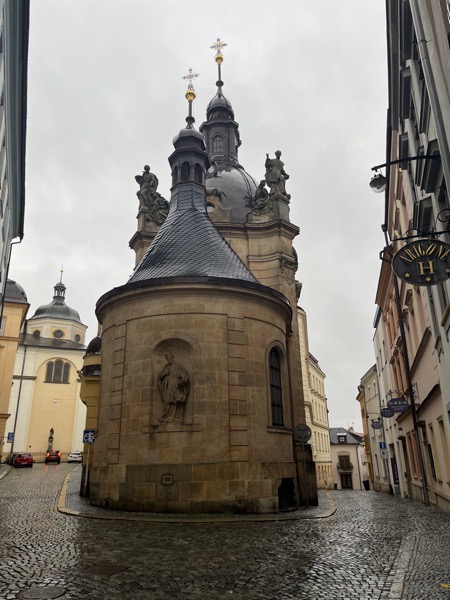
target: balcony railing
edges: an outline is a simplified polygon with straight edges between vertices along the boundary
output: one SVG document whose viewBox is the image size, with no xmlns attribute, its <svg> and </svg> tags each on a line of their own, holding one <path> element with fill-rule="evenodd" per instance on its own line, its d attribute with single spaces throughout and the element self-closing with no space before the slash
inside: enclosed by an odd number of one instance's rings
<svg viewBox="0 0 450 600">
<path fill-rule="evenodd" d="M 348 472 L 352 472 L 353 470 L 353 464 L 349 463 L 338 463 L 337 468 L 339 472 L 343 473 Z"/>
</svg>

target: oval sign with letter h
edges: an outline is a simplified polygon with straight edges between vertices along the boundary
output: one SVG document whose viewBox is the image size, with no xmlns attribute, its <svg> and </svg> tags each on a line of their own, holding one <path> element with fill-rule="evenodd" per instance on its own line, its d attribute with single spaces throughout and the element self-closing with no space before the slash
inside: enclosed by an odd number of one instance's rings
<svg viewBox="0 0 450 600">
<path fill-rule="evenodd" d="M 426 286 L 430 286 L 447 281 L 450 277 L 450 245 L 444 242 L 432 238 L 430 239 L 421 239 L 407 244 L 393 256 L 392 267 L 396 275 L 401 279 L 413 285 Z"/>
</svg>

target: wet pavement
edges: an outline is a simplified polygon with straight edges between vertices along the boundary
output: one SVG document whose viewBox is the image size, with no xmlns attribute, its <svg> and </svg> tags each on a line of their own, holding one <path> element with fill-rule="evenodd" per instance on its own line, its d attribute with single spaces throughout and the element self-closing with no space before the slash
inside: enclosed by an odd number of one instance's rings
<svg viewBox="0 0 450 600">
<path fill-rule="evenodd" d="M 450 516 L 415 502 L 373 492 L 334 491 L 320 494 L 319 507 L 282 515 L 283 520 L 263 520 L 241 517 L 233 521 L 221 516 L 216 522 L 207 522 L 178 515 L 160 523 L 162 516 L 108 511 L 91 507 L 78 496 L 81 468 L 76 465 L 36 465 L 31 469 L 12 469 L 0 481 L 0 598 L 11 600 L 22 598 L 102 599 L 209 600 L 232 598 L 239 600 L 326 600 L 367 599 L 400 600 L 450 600 Z M 0 478 L 9 469 L 1 465 Z"/>
</svg>

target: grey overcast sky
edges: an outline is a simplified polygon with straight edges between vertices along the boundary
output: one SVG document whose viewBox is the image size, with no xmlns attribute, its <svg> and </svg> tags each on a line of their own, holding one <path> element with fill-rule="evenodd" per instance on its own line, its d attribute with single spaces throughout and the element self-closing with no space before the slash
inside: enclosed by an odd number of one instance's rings
<svg viewBox="0 0 450 600">
<path fill-rule="evenodd" d="M 147 163 L 160 180 L 159 193 L 170 199 L 170 171 L 167 157 L 172 153 L 172 139 L 184 125 L 187 108 L 183 77 L 191 66 L 197 74 L 194 112 L 197 129 L 204 119 L 207 104 L 216 92 L 217 72 L 212 45 L 219 36 L 225 42 L 223 71 L 224 93 L 232 103 L 242 138 L 239 160 L 256 179 L 263 178 L 265 154 L 280 149 L 290 177 L 286 190 L 291 194 L 291 219 L 302 231 L 294 243 L 300 259 L 297 278 L 304 284 L 299 304 L 307 311 L 310 350 L 327 376 L 325 383 L 331 426 L 362 428 L 356 396 L 360 377 L 375 363 L 372 344 L 374 303 L 382 246 L 383 197 L 369 190 L 372 165 L 384 163 L 387 97 L 386 43 L 384 2 L 369 0 L 228 0 L 224 3 L 201 0 L 36 0 L 31 2 L 29 69 L 25 237 L 14 249 L 9 276 L 24 287 L 31 305 L 28 317 L 41 305 L 50 302 L 63 264 L 67 303 L 77 310 L 88 327 L 87 340 L 96 335 L 95 303 L 103 293 L 126 282 L 134 266 L 134 254 L 127 244 L 136 229 L 137 202 L 135 177 Z"/>
</svg>

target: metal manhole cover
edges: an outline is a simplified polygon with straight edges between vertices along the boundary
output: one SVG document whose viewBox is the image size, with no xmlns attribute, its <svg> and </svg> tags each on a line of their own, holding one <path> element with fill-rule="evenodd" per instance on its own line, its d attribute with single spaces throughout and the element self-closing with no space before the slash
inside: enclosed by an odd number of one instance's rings
<svg viewBox="0 0 450 600">
<path fill-rule="evenodd" d="M 37 587 L 31 588 L 20 593 L 20 598 L 30 600 L 47 600 L 57 598 L 65 594 L 65 588 L 60 586 L 53 586 L 51 587 Z"/>
<path fill-rule="evenodd" d="M 128 566 L 108 564 L 99 564 L 97 565 L 92 565 L 87 567 L 86 572 L 92 575 L 101 575 L 110 576 L 125 570 L 129 568 Z"/>
</svg>

